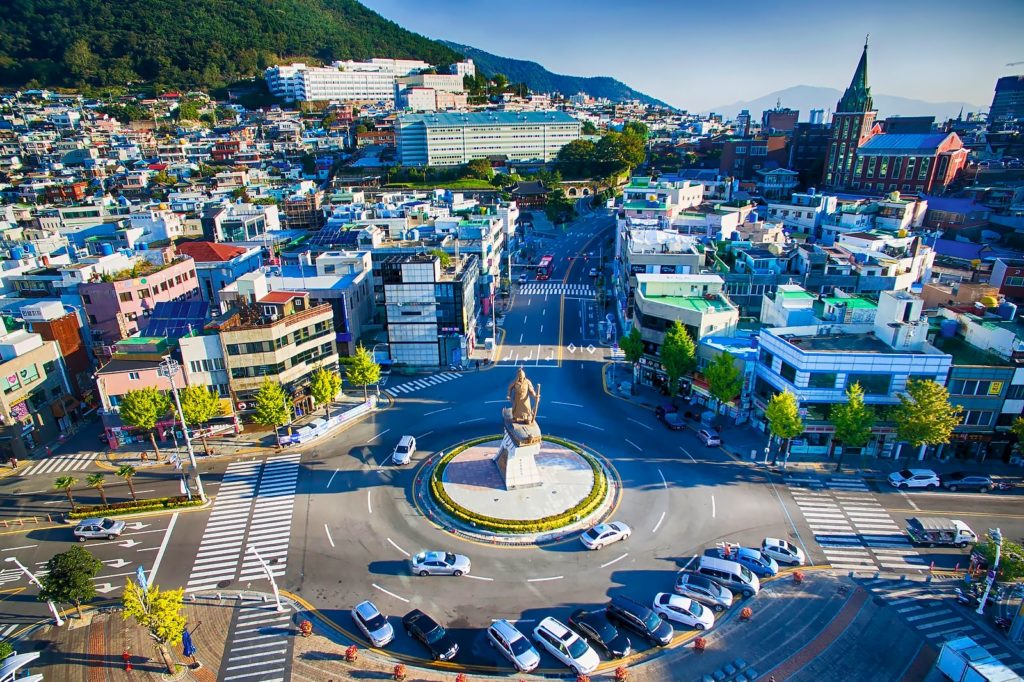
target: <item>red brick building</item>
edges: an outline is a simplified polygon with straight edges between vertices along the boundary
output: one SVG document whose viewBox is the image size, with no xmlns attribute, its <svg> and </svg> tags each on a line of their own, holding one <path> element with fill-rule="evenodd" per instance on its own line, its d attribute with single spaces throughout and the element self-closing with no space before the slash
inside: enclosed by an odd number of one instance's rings
<svg viewBox="0 0 1024 682">
<path fill-rule="evenodd" d="M 760 179 L 756 171 L 785 166 L 788 160 L 788 136 L 784 134 L 776 134 L 763 137 L 729 139 L 725 142 L 722 148 L 719 171 L 721 175 L 732 177 L 745 181 L 754 181 Z"/>
<path fill-rule="evenodd" d="M 31 325 L 31 331 L 38 334 L 46 341 L 55 341 L 64 360 L 70 386 L 75 396 L 80 399 L 92 398 L 94 392 L 94 385 L 90 378 L 92 371 L 92 364 L 82 335 L 80 322 L 77 313 L 67 312 L 62 304 L 54 300 L 25 306 L 21 310 L 25 321 Z"/>
<path fill-rule="evenodd" d="M 856 190 L 867 190 L 877 192 L 899 191 L 903 193 L 941 193 L 952 183 L 966 164 L 968 153 L 957 133 L 930 133 L 926 134 L 882 134 L 874 135 L 857 149 L 855 168 L 847 187 Z"/>
<path fill-rule="evenodd" d="M 1024 301 L 1024 259 L 998 258 L 994 262 L 990 279 L 990 284 L 998 288 L 1000 294 L 1020 302 Z"/>
<path fill-rule="evenodd" d="M 47 186 L 45 190 L 47 203 L 57 204 L 79 202 L 85 199 L 88 189 L 88 184 L 84 182 L 56 184 Z"/>
</svg>

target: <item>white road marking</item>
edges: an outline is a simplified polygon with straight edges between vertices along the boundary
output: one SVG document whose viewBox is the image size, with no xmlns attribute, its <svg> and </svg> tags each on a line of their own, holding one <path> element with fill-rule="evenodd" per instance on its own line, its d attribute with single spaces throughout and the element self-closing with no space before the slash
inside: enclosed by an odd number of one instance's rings
<svg viewBox="0 0 1024 682">
<path fill-rule="evenodd" d="M 523 340 L 524 336 L 524 333 L 521 333 L 519 340 L 520 345 L 521 344 Z"/>
<path fill-rule="evenodd" d="M 389 543 L 396 549 L 401 553 L 407 557 L 411 555 L 399 546 L 390 538 L 386 538 L 388 543 Z"/>
<path fill-rule="evenodd" d="M 663 488 L 667 489 L 668 487 L 667 481 L 664 475 L 660 469 L 659 467 L 658 471 L 659 475 L 661 478 L 663 484 Z"/>
<path fill-rule="evenodd" d="M 527 582 L 537 582 L 552 581 L 556 580 L 563 579 L 564 576 L 559 576 L 540 578 L 528 579 Z"/>
<path fill-rule="evenodd" d="M 712 518 L 716 518 L 716 511 L 715 498 L 713 494 L 711 497 L 712 514 Z"/>
<path fill-rule="evenodd" d="M 915 510 L 920 511 L 919 508 L 904 491 L 900 491 L 901 496 L 905 498 L 908 504 Z"/>
<path fill-rule="evenodd" d="M 543 323 L 540 327 L 539 332 L 542 333 L 543 331 Z"/>
<path fill-rule="evenodd" d="M 662 512 L 660 517 L 658 521 L 652 530 L 652 534 L 657 532 L 665 518 L 666 514 L 666 512 Z"/>
<path fill-rule="evenodd" d="M 691 557 L 689 561 L 679 570 L 679 572 L 683 572 L 689 569 L 690 566 L 696 561 L 698 557 L 696 555 Z"/>
<path fill-rule="evenodd" d="M 326 486 L 328 488 L 329 488 L 334 479 L 336 475 L 340 470 L 341 469 L 336 469 L 332 474 Z"/>
<path fill-rule="evenodd" d="M 485 404 L 489 404 L 506 403 L 509 401 L 505 400 L 488 400 L 490 401 L 485 401 Z"/>
<path fill-rule="evenodd" d="M 331 535 L 327 524 L 325 522 L 324 527 L 328 539 L 332 548 L 336 546 Z"/>
<path fill-rule="evenodd" d="M 464 424 L 471 423 L 484 420 L 485 418 L 481 417 L 479 418 L 475 418 L 467 420 L 460 421 L 459 424 Z"/>
<path fill-rule="evenodd" d="M 627 439 L 623 439 L 639 451 L 642 451 L 642 448 L 631 441 L 631 440 Z"/>
<path fill-rule="evenodd" d="M 0 551 L 6 552 L 9 551 L 15 551 L 17 550 L 33 548 L 38 546 L 38 544 L 30 544 L 32 545 L 27 545 L 9 548 L 0 549 Z"/>
<path fill-rule="evenodd" d="M 628 418 L 628 421 L 630 421 L 639 425 L 644 428 L 648 429 L 649 430 L 653 430 L 651 426 L 642 422 L 639 421 L 632 418 Z"/>
<path fill-rule="evenodd" d="M 686 449 L 681 446 L 680 445 L 680 449 L 693 463 L 697 463 L 695 459 L 693 457 Z"/>
<path fill-rule="evenodd" d="M 604 431 L 604 429 L 590 424 L 579 421 L 578 423 L 584 426 L 595 429 L 595 430 Z"/>
<path fill-rule="evenodd" d="M 580 404 L 566 402 L 554 401 L 550 401 L 554 404 L 579 408 L 584 407 Z M 506 401 L 498 401 L 501 402 L 508 402 Z"/>
<path fill-rule="evenodd" d="M 419 440 L 425 438 L 425 437 L 430 435 L 435 432 L 433 431 L 429 431 L 416 437 L 418 441 Z"/>
<path fill-rule="evenodd" d="M 446 407 L 448 408 L 444 408 L 425 413 L 424 414 L 423 416 L 428 416 L 440 413 L 446 411 L 453 409 L 450 407 Z"/>
<path fill-rule="evenodd" d="M 371 515 L 372 513 L 371 492 L 373 491 L 369 490 L 367 492 L 367 500 L 368 510 Z"/>
<path fill-rule="evenodd" d="M 379 437 L 383 436 L 383 435 L 391 430 L 392 429 L 385 429 L 385 430 L 378 433 L 370 438 L 369 438 L 367 442 L 374 440 Z"/>
<path fill-rule="evenodd" d="M 785 514 L 796 536 L 799 543 L 804 551 L 804 556 L 810 558 L 810 553 L 802 539 L 802 538 L 791 516 L 774 483 L 769 481 L 770 486 Z"/>
<path fill-rule="evenodd" d="M 396 594 L 391 592 L 380 586 L 374 583 L 372 586 L 382 592 L 405 603 L 409 603 L 409 600 Z"/>
<path fill-rule="evenodd" d="M 155 576 L 160 565 L 170 537 L 178 517 L 178 513 L 174 513 L 166 529 L 166 533 L 160 546 L 152 568 L 148 576 L 149 584 L 154 584 Z"/>
<path fill-rule="evenodd" d="M 629 553 L 623 553 L 622 555 L 601 565 L 601 568 L 605 568 L 627 557 Z"/>
<path fill-rule="evenodd" d="M 464 577 L 484 581 L 492 581 L 495 579 L 488 577 L 478 576 L 476 575 L 464 574 L 463 578 Z"/>
</svg>

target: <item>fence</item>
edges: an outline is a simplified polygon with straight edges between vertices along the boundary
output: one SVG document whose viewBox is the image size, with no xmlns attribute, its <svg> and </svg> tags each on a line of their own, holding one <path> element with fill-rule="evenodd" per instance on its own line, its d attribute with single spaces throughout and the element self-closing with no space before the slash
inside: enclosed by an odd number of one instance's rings
<svg viewBox="0 0 1024 682">
<path fill-rule="evenodd" d="M 361 416 L 375 408 L 377 401 L 376 396 L 370 396 L 367 401 L 349 410 L 335 415 L 327 419 L 318 419 L 307 425 L 301 427 L 289 435 L 278 437 L 278 445 L 285 446 L 305 443 L 316 439 L 341 425 Z"/>
</svg>

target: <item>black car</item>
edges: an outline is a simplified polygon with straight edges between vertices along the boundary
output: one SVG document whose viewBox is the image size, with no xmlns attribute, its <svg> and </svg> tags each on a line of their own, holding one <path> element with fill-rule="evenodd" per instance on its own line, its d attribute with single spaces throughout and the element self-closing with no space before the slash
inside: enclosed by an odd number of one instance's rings
<svg viewBox="0 0 1024 682">
<path fill-rule="evenodd" d="M 665 424 L 665 426 L 672 430 L 680 430 L 684 429 L 686 425 L 685 421 L 680 413 L 673 408 L 662 406 L 658 406 L 655 411 L 656 417 Z"/>
<path fill-rule="evenodd" d="M 592 644 L 603 650 L 606 656 L 611 659 L 623 658 L 631 653 L 632 649 L 629 638 L 614 627 L 603 612 L 598 611 L 590 612 L 581 609 L 572 613 L 568 621 L 569 626 L 575 630 Z"/>
<path fill-rule="evenodd" d="M 441 625 L 419 609 L 415 609 L 406 614 L 402 620 L 404 628 L 409 636 L 421 642 L 430 652 L 435 660 L 447 661 L 452 659 L 458 651 L 458 646 Z"/>
<path fill-rule="evenodd" d="M 941 480 L 943 487 L 955 492 L 960 489 L 976 489 L 982 492 L 986 492 L 994 487 L 992 480 L 988 475 L 977 473 L 959 471 L 942 475 Z"/>
<path fill-rule="evenodd" d="M 665 646 L 670 643 L 674 634 L 673 627 L 651 609 L 627 597 L 615 596 L 606 607 L 606 614 L 611 621 L 635 632 L 656 645 Z"/>
</svg>

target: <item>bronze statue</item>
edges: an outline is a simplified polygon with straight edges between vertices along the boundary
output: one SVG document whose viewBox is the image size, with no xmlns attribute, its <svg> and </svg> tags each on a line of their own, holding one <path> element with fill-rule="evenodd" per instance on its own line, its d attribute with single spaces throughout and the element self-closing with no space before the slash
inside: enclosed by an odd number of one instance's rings
<svg viewBox="0 0 1024 682">
<path fill-rule="evenodd" d="M 520 366 L 515 380 L 509 386 L 507 397 L 512 403 L 511 412 L 512 422 L 520 424 L 531 424 L 535 422 L 539 406 L 540 392 L 540 384 L 535 389 L 533 384 L 526 376 L 524 370 Z M 536 402 L 532 405 L 531 400 Z"/>
</svg>

